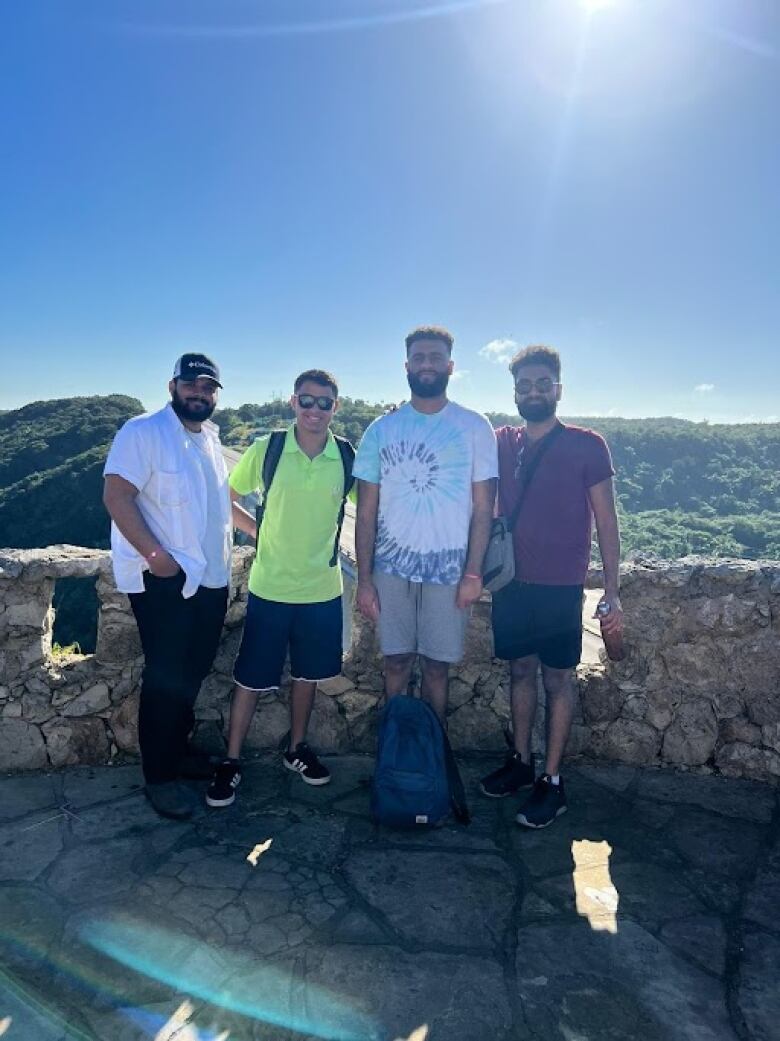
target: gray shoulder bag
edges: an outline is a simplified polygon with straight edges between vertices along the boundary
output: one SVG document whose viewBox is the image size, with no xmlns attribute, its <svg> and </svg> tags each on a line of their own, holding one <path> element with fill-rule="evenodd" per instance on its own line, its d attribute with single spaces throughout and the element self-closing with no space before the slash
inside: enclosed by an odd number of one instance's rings
<svg viewBox="0 0 780 1041">
<path fill-rule="evenodd" d="M 530 483 L 544 454 L 565 427 L 559 422 L 541 442 L 536 453 L 526 469 L 521 482 L 517 502 L 508 518 L 500 515 L 493 519 L 488 546 L 485 554 L 482 571 L 484 587 L 492 593 L 498 591 L 515 578 L 515 560 L 512 534 Z"/>
</svg>

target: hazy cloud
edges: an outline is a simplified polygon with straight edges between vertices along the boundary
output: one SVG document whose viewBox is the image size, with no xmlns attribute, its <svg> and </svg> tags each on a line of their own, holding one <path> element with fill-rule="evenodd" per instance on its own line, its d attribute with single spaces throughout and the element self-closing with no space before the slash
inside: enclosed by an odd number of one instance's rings
<svg viewBox="0 0 780 1041">
<path fill-rule="evenodd" d="M 470 370 L 464 370 L 456 369 L 450 377 L 452 381 L 462 380 L 470 375 Z"/>
<path fill-rule="evenodd" d="M 478 351 L 479 355 L 490 361 L 500 364 L 508 363 L 517 349 L 517 343 L 511 339 L 503 338 L 490 341 Z"/>
<path fill-rule="evenodd" d="M 713 392 L 715 389 L 715 385 L 711 383 L 702 383 L 695 386 L 694 389 L 695 392 L 704 394 Z"/>
</svg>

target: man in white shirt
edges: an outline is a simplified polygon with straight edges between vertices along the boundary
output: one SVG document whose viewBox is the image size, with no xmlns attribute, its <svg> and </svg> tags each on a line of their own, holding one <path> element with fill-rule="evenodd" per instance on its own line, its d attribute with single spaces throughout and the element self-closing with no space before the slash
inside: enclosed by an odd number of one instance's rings
<svg viewBox="0 0 780 1041">
<path fill-rule="evenodd" d="M 145 658 L 139 709 L 139 738 L 147 796 L 160 815 L 184 820 L 194 809 L 193 796 L 178 781 L 194 719 L 193 707 L 203 680 L 213 666 L 227 606 L 231 556 L 232 516 L 227 474 L 216 425 L 208 420 L 214 411 L 220 386 L 218 366 L 204 354 L 188 353 L 177 360 L 168 388 L 172 399 L 163 409 L 131 419 L 117 432 L 105 465 L 104 503 L 112 519 L 111 535 L 112 561 L 117 589 L 128 594 L 138 627 Z"/>
<path fill-rule="evenodd" d="M 356 534 L 358 573 L 357 605 L 363 614 L 378 625 L 381 648 L 385 658 L 385 695 L 389 698 L 406 691 L 415 654 L 421 657 L 422 693 L 444 723 L 446 713 L 448 664 L 461 660 L 469 608 L 482 594 L 482 564 L 490 533 L 498 469 L 495 435 L 486 417 L 447 400 L 446 389 L 453 370 L 451 333 L 439 326 L 421 326 L 406 336 L 406 368 L 412 401 L 374 421 L 365 432 L 352 470 L 359 482 Z"/>
</svg>

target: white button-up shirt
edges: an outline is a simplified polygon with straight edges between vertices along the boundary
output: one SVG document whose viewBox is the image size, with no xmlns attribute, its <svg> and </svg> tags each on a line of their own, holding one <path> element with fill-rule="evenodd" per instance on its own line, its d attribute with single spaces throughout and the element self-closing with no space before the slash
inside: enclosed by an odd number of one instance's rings
<svg viewBox="0 0 780 1041">
<path fill-rule="evenodd" d="M 136 503 L 146 523 L 163 548 L 175 558 L 186 575 L 182 595 L 186 598 L 193 596 L 207 571 L 204 545 L 222 545 L 222 561 L 209 561 L 211 572 L 222 567 L 226 586 L 229 580 L 232 533 L 232 521 L 227 469 L 222 455 L 217 426 L 209 421 L 202 423 L 202 431 L 210 443 L 209 458 L 213 461 L 219 489 L 221 513 L 209 515 L 207 486 L 200 451 L 169 404 L 161 410 L 130 419 L 116 434 L 104 468 L 104 474 L 117 474 L 139 489 Z M 111 531 L 112 561 L 116 586 L 122 593 L 144 592 L 143 572 L 149 568 L 147 563 L 112 522 Z M 208 524 L 219 524 L 223 538 L 207 538 Z"/>
</svg>

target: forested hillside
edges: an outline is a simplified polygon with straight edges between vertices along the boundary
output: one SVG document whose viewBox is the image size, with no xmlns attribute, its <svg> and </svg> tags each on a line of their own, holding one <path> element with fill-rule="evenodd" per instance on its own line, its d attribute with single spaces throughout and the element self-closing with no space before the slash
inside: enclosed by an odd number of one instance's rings
<svg viewBox="0 0 780 1041">
<path fill-rule="evenodd" d="M 123 395 L 93 396 L 34 402 L 17 410 L 0 413 L 0 490 L 31 474 L 51 469 L 71 460 L 83 452 L 109 444 L 119 426 L 128 418 L 143 411 L 141 404 L 137 399 Z"/>
<path fill-rule="evenodd" d="M 640 553 L 672 558 L 692 553 L 780 559 L 780 424 L 714 425 L 670 418 L 632 420 L 601 417 L 575 417 L 565 421 L 600 431 L 610 444 L 616 471 L 616 485 L 623 535 L 624 555 Z M 223 410 L 215 416 L 225 442 L 240 448 L 266 429 L 288 424 L 291 415 L 288 404 L 280 399 L 261 405 L 246 404 L 235 410 Z M 367 424 L 386 407 L 344 397 L 333 423 L 334 430 L 357 444 Z M 487 413 L 494 426 L 519 423 L 517 415 Z"/>
<path fill-rule="evenodd" d="M 650 553 L 666 558 L 695 553 L 780 559 L 780 424 L 713 425 L 669 418 L 634 420 L 598 417 L 567 420 L 600 431 L 609 442 L 617 472 L 616 485 L 621 516 L 625 554 Z M 35 403 L 0 415 L 0 545 L 37 546 L 66 540 L 96 547 L 108 545 L 108 521 L 101 503 L 102 465 L 112 435 L 127 418 L 142 411 L 141 403 L 132 398 L 117 395 Z M 249 444 L 260 432 L 289 423 L 292 413 L 282 399 L 259 405 L 249 404 L 215 413 L 224 443 L 238 448 Z M 334 430 L 358 443 L 368 423 L 383 411 L 386 406 L 345 397 L 333 423 Z M 489 414 L 494 426 L 518 422 L 516 415 Z"/>
<path fill-rule="evenodd" d="M 93 547 L 108 546 L 109 523 L 102 505 L 102 468 L 109 445 L 116 431 L 125 420 L 143 411 L 140 401 L 122 394 L 103 397 L 82 397 L 35 403 L 0 415 L 0 545 L 26 547 L 44 546 L 56 542 L 68 542 Z"/>
</svg>

